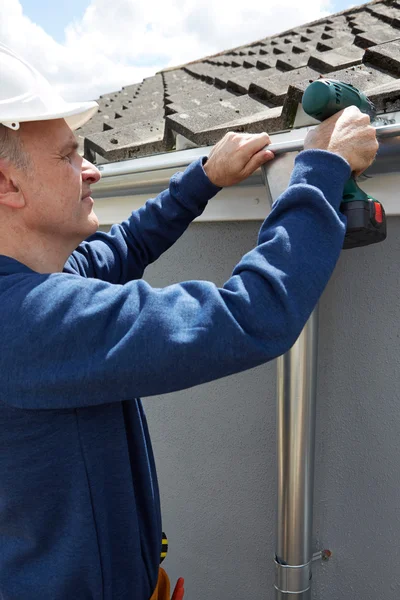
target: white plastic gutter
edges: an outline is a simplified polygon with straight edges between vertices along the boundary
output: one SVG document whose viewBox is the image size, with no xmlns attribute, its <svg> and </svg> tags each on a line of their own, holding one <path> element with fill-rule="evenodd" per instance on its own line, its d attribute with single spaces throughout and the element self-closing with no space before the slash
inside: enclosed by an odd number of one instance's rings
<svg viewBox="0 0 400 600">
<path fill-rule="evenodd" d="M 152 197 L 167 187 L 170 179 L 174 173 L 184 169 L 194 160 L 209 153 L 212 147 L 204 147 L 168 153 L 114 163 L 106 163 L 98 166 L 103 178 L 95 187 L 93 196 L 96 201 L 96 212 L 102 225 L 108 225 L 125 219 L 130 212 L 142 206 L 148 198 Z M 268 198 L 260 169 L 240 185 L 222 190 L 212 201 L 197 221 L 224 221 L 263 220 L 270 210 L 270 202 L 275 200 L 284 190 L 288 184 L 296 153 L 302 150 L 305 136 L 311 127 L 305 127 L 272 135 L 270 148 L 280 158 L 271 163 L 272 168 L 268 169 L 268 187 L 271 194 Z M 380 140 L 380 149 L 375 163 L 359 180 L 361 187 L 378 199 L 384 204 L 387 215 L 400 215 L 400 202 L 397 197 L 400 183 L 400 113 L 385 114 L 385 119 L 393 121 L 389 126 L 377 127 L 377 134 Z"/>
</svg>

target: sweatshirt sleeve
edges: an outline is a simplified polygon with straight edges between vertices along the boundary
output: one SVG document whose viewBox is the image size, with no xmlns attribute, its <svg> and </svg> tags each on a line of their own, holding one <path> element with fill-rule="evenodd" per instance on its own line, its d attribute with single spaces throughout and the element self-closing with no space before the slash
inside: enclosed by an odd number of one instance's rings
<svg viewBox="0 0 400 600">
<path fill-rule="evenodd" d="M 204 157 L 194 162 L 183 172 L 176 173 L 171 179 L 169 188 L 137 210 L 124 222 L 112 227 L 110 233 L 98 232 L 79 246 L 69 259 L 63 271 L 72 274 L 77 273 L 82 276 L 100 279 L 112 283 L 123 284 L 132 280 L 141 278 L 146 267 L 153 262 L 164 252 L 173 245 L 185 231 L 191 222 L 203 212 L 209 200 L 219 192 L 220 188 L 211 183 L 203 169 Z"/>
<path fill-rule="evenodd" d="M 189 281 L 160 289 L 152 288 L 142 280 L 119 285 L 62 273 L 49 275 L 21 274 L 14 276 L 14 282 L 2 295 L 2 305 L 8 315 L 3 334 L 2 371 L 0 386 L 2 400 L 17 408 L 32 409 L 64 409 L 89 406 L 183 389 L 254 367 L 270 360 L 287 351 L 294 343 L 329 280 L 341 250 L 345 231 L 345 224 L 339 209 L 344 184 L 350 175 L 349 165 L 339 157 L 322 151 L 305 151 L 298 156 L 289 188 L 274 204 L 272 212 L 261 227 L 258 246 L 243 257 L 221 289 L 207 281 Z"/>
</svg>

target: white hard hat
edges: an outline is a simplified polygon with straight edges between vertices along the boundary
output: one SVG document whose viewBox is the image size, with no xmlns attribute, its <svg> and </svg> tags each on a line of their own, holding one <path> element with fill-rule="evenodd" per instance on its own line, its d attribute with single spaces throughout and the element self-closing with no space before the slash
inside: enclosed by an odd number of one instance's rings
<svg viewBox="0 0 400 600">
<path fill-rule="evenodd" d="M 72 130 L 79 128 L 85 123 L 96 113 L 98 106 L 96 101 L 84 102 L 66 102 L 56 92 L 49 83 L 37 70 L 22 59 L 6 46 L 0 43 L 0 123 L 14 130 L 19 129 L 21 122 L 57 119 L 64 118 Z"/>
</svg>

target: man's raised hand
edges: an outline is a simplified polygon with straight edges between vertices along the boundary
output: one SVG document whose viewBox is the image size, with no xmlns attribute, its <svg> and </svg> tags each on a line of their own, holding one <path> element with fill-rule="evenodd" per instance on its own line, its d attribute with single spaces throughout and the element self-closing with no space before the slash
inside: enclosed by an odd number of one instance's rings
<svg viewBox="0 0 400 600">
<path fill-rule="evenodd" d="M 274 154 L 265 147 L 271 143 L 268 133 L 252 134 L 242 134 L 229 132 L 216 144 L 212 150 L 204 167 L 206 173 L 211 182 L 220 187 L 225 187 L 234 185 L 244 180 L 248 177 L 262 165 L 274 158 Z"/>
<path fill-rule="evenodd" d="M 340 155 L 349 163 L 352 170 L 356 175 L 360 174 L 370 166 L 375 158 L 379 145 L 376 138 L 376 132 L 370 123 L 370 117 L 362 112 L 354 106 L 347 108 L 326 120 L 314 129 L 308 132 L 304 145 L 304 149 L 317 149 L 326 150 Z"/>
</svg>

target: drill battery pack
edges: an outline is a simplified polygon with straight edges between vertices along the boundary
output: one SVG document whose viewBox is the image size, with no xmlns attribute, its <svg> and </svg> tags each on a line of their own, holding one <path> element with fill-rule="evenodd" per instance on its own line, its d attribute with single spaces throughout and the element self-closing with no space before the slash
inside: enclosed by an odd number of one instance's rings
<svg viewBox="0 0 400 600">
<path fill-rule="evenodd" d="M 346 234 L 343 246 L 344 249 L 349 249 L 381 242 L 386 239 L 387 234 L 386 217 L 384 209 L 380 202 L 371 198 L 368 202 L 362 200 L 342 203 L 340 209 L 347 219 L 347 225 Z"/>
</svg>

